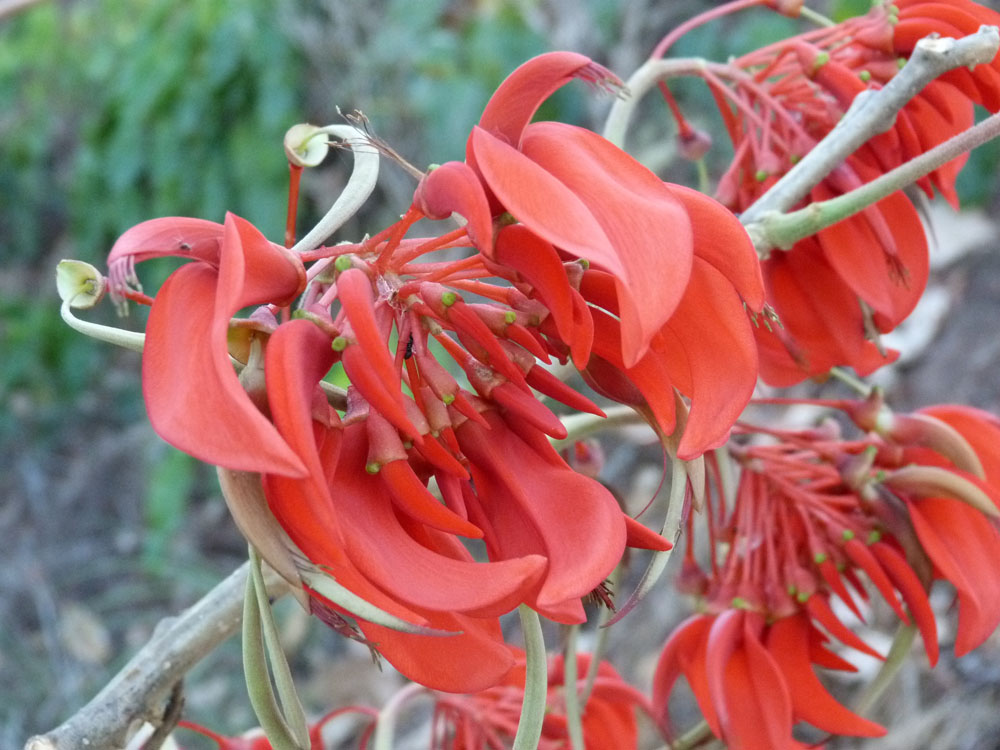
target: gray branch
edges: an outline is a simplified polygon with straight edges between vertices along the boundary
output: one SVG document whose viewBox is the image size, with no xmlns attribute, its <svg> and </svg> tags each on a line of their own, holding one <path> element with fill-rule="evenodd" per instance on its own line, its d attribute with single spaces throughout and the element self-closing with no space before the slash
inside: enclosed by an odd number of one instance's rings
<svg viewBox="0 0 1000 750">
<path fill-rule="evenodd" d="M 151 639 L 92 700 L 56 729 L 28 740 L 24 750 L 109 750 L 125 747 L 131 731 L 143 720 L 157 726 L 162 720 L 172 689 L 194 665 L 237 631 L 241 623 L 248 564 L 244 564 L 183 613 L 160 622 Z M 287 591 L 287 583 L 272 574 L 268 579 L 269 590 L 277 596 Z"/>
<path fill-rule="evenodd" d="M 899 111 L 931 81 L 951 70 L 990 62 L 996 56 L 1000 40 L 997 27 L 984 26 L 976 33 L 960 39 L 944 38 L 925 38 L 918 42 L 910 59 L 897 75 L 880 90 L 865 92 L 857 97 L 845 115 L 829 134 L 770 189 L 741 215 L 741 220 L 748 229 L 759 250 L 771 247 L 762 233 L 761 220 L 770 212 L 787 212 L 808 195 L 812 188 L 873 136 L 891 128 Z"/>
</svg>

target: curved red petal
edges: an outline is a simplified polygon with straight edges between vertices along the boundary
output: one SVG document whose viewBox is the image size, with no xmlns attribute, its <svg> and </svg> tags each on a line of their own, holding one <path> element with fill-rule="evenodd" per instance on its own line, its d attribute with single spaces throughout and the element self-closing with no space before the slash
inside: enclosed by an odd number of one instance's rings
<svg viewBox="0 0 1000 750">
<path fill-rule="evenodd" d="M 765 293 L 760 265 L 756 251 L 744 227 L 733 213 L 707 195 L 682 185 L 667 184 L 667 188 L 683 203 L 691 221 L 695 256 L 709 263 L 727 278 L 752 311 L 759 312 L 765 303 Z"/>
<path fill-rule="evenodd" d="M 479 177 L 474 170 L 465 163 L 452 161 L 441 165 L 428 172 L 421 180 L 415 192 L 413 202 L 420 211 L 431 219 L 447 219 L 455 212 L 467 220 L 466 230 L 474 246 L 488 258 L 493 258 L 493 225 L 489 202 Z"/>
<path fill-rule="evenodd" d="M 787 684 L 795 687 L 790 693 L 795 717 L 808 722 L 822 730 L 837 734 L 857 736 L 882 736 L 887 732 L 884 728 L 852 712 L 834 699 L 825 688 L 814 673 L 810 661 L 809 643 L 810 639 L 808 618 L 801 614 L 779 619 L 770 625 L 767 637 L 767 648 L 783 674 Z"/>
<path fill-rule="evenodd" d="M 483 413 L 492 429 L 486 430 L 470 420 L 456 429 L 464 453 L 468 457 L 480 505 L 496 534 L 500 555 L 504 558 L 538 554 L 548 559 L 548 567 L 536 597 L 539 608 L 553 607 L 569 600 L 577 600 L 597 587 L 618 563 L 624 550 L 626 536 L 623 515 L 614 498 L 601 484 L 541 456 L 506 425 L 493 410 Z"/>
<path fill-rule="evenodd" d="M 647 168 L 609 141 L 588 130 L 560 123 L 540 122 L 527 127 L 522 138 L 521 151 L 576 195 L 601 227 L 609 243 L 598 256 L 588 256 L 588 260 L 602 265 L 616 277 L 618 300 L 621 311 L 623 358 L 627 365 L 632 365 L 642 356 L 654 335 L 670 318 L 687 285 L 694 251 L 692 226 L 685 207 L 668 187 Z M 538 217 L 547 222 L 553 222 L 552 213 L 559 210 L 549 199 L 550 210 Z M 619 271 L 606 263 L 607 255 L 615 256 Z M 519 219 L 531 226 L 524 216 L 515 212 Z"/>
</svg>

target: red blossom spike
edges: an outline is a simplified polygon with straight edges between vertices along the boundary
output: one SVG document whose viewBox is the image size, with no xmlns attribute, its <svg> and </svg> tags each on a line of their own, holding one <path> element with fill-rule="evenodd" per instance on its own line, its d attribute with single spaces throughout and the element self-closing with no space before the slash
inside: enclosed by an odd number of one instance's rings
<svg viewBox="0 0 1000 750">
<path fill-rule="evenodd" d="M 351 383 L 370 405 L 379 411 L 386 419 L 418 444 L 424 441 L 418 428 L 412 424 L 402 402 L 404 397 L 397 387 L 399 398 L 385 388 L 385 383 L 372 368 L 370 361 L 360 346 L 348 344 L 341 352 L 341 360 Z"/>
<path fill-rule="evenodd" d="M 889 605 L 904 624 L 909 624 L 909 618 L 900 606 L 897 595 L 889 578 L 872 551 L 861 541 L 856 538 L 851 538 L 843 544 L 844 551 L 853 563 L 864 571 Z"/>
<path fill-rule="evenodd" d="M 337 296 L 340 301 L 355 338 L 368 363 L 368 367 L 374 371 L 381 383 L 383 390 L 394 397 L 398 394 L 398 402 L 402 407 L 402 395 L 399 391 L 400 377 L 388 348 L 386 337 L 379 329 L 374 312 L 375 303 L 370 280 L 363 270 L 356 268 L 350 268 L 337 275 Z"/>
<path fill-rule="evenodd" d="M 575 363 L 579 367 L 584 366 L 590 347 L 590 341 L 577 342 L 577 328 L 572 293 L 563 264 L 554 247 L 522 225 L 512 225 L 502 228 L 497 237 L 496 257 L 499 262 L 514 269 L 533 287 L 535 292 L 550 312 L 560 337 L 570 344 Z"/>
<path fill-rule="evenodd" d="M 541 366 L 536 365 L 526 372 L 526 382 L 534 389 L 568 406 L 574 410 L 593 414 L 602 417 L 606 417 L 604 411 L 578 391 L 572 388 Z"/>
</svg>

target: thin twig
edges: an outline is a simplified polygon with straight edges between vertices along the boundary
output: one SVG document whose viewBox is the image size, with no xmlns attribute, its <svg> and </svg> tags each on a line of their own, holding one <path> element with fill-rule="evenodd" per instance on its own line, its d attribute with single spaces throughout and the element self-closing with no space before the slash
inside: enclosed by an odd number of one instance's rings
<svg viewBox="0 0 1000 750">
<path fill-rule="evenodd" d="M 56 729 L 28 740 L 24 750 L 78 750 L 82 748 L 100 748 L 109 750 L 126 747 L 130 728 L 140 719 L 157 725 L 163 720 L 170 693 L 181 679 L 195 664 L 239 629 L 249 564 L 245 564 L 218 584 L 199 601 L 180 615 L 160 621 L 151 639 L 93 699 Z M 271 574 L 268 578 L 269 591 L 276 597 L 286 593 L 288 584 Z"/>
</svg>

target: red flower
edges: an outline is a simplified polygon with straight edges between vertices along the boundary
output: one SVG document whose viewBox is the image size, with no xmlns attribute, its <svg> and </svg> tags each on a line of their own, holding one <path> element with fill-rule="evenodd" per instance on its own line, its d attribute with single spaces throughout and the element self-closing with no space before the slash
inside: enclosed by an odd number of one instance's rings
<svg viewBox="0 0 1000 750">
<path fill-rule="evenodd" d="M 434 708 L 432 748 L 436 750 L 478 750 L 482 748 L 502 749 L 510 746 L 517 729 L 524 694 L 525 668 L 524 654 L 518 651 L 516 665 L 502 682 L 496 686 L 473 695 L 438 695 Z M 582 729 L 587 750 L 626 750 L 637 747 L 638 733 L 635 715 L 636 708 L 649 712 L 648 703 L 644 695 L 624 681 L 609 663 L 601 662 L 590 698 L 582 708 Z M 538 747 L 542 750 L 561 750 L 569 746 L 563 695 L 565 690 L 563 657 L 559 655 L 549 660 L 547 710 Z M 581 676 L 575 688 L 580 691 L 591 660 L 589 654 L 578 654 L 577 671 Z"/>
<path fill-rule="evenodd" d="M 882 86 L 898 72 L 898 59 L 910 56 L 918 39 L 933 33 L 958 37 L 975 32 L 981 24 L 1000 22 L 998 14 L 966 0 L 947 2 L 906 2 L 878 4 L 868 15 L 776 43 L 705 73 L 734 144 L 735 157 L 717 190 L 720 200 L 737 212 L 746 209 L 834 127 L 858 93 Z M 927 246 L 918 215 L 909 200 L 900 192 L 786 250 L 775 250 L 762 263 L 768 301 L 777 313 L 780 322 L 756 330 L 761 354 L 761 375 L 771 384 L 785 386 L 828 371 L 832 365 L 848 365 L 865 375 L 897 356 L 878 347 L 878 335 L 892 330 L 912 311 L 927 279 Z M 809 200 L 820 201 L 848 192 L 971 126 L 974 103 L 1000 109 L 1000 61 L 967 70 L 952 71 L 925 88 L 900 112 L 891 130 L 875 136 L 812 190 Z M 965 159 L 958 159 L 934 171 L 918 183 L 931 196 L 935 188 L 957 206 L 954 181 Z"/>
<path fill-rule="evenodd" d="M 668 641 L 658 663 L 653 683 L 653 707 L 669 737 L 668 698 L 678 679 L 684 675 L 712 732 L 735 750 L 794 750 L 814 746 L 794 740 L 791 731 L 794 721 L 806 721 L 829 733 L 863 736 L 882 736 L 886 730 L 846 709 L 828 694 L 813 671 L 812 664 L 844 668 L 834 655 L 822 647 L 822 636 L 805 614 L 793 615 L 768 623 L 760 613 L 731 608 L 717 615 L 696 615 L 679 625 Z"/>
<path fill-rule="evenodd" d="M 668 697 L 680 675 L 685 675 L 713 732 L 734 747 L 763 748 L 798 747 L 791 734 L 793 722 L 804 721 L 832 734 L 881 735 L 882 728 L 850 713 L 826 693 L 810 666 L 852 670 L 852 666 L 826 649 L 818 627 L 848 647 L 878 657 L 835 613 L 830 601 L 835 596 L 862 619 L 861 601 L 869 596 L 862 579 L 882 596 L 902 622 L 917 624 L 932 666 L 938 658 L 937 630 L 927 593 L 932 577 L 945 578 L 958 590 L 959 618 L 955 649 L 958 656 L 979 645 L 1000 625 L 1000 593 L 995 577 L 983 574 L 1000 564 L 1000 484 L 1000 422 L 989 415 L 962 407 L 936 407 L 911 415 L 893 415 L 876 396 L 865 402 L 828 402 L 846 412 L 868 435 L 845 441 L 834 426 L 792 432 L 742 426 L 739 430 L 773 439 L 729 447 L 743 468 L 732 508 L 722 498 L 705 513 L 712 554 L 706 569 L 696 561 L 690 540 L 681 576 L 682 587 L 702 597 L 708 614 L 690 619 L 670 637 L 663 652 L 654 686 L 654 704 L 666 728 Z"/>
<path fill-rule="evenodd" d="M 568 52 L 538 56 L 519 68 L 499 87 L 469 139 L 466 164 L 450 163 L 431 172 L 417 190 L 414 205 L 426 215 L 443 218 L 456 210 L 467 218 L 469 236 L 498 272 L 511 277 L 530 298 L 541 301 L 550 313 L 541 330 L 565 352 L 605 396 L 639 407 L 665 438 L 676 431 L 674 387 L 692 400 L 692 413 L 680 446 L 680 455 L 691 458 L 721 443 L 750 395 L 757 376 L 757 363 L 744 301 L 754 313 L 762 309 L 763 293 L 758 265 L 749 239 L 737 220 L 714 201 L 688 189 L 664 183 L 619 148 L 589 131 L 562 123 L 528 122 L 543 99 L 574 77 L 608 86 L 619 84 L 611 74 L 585 57 Z M 587 270 L 564 259 L 578 258 Z"/>
</svg>

